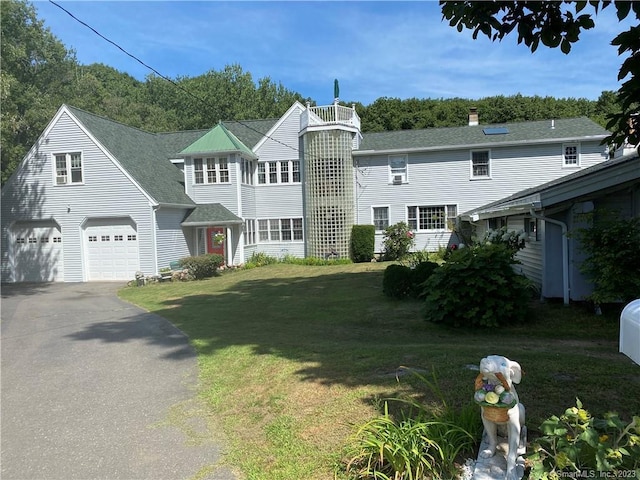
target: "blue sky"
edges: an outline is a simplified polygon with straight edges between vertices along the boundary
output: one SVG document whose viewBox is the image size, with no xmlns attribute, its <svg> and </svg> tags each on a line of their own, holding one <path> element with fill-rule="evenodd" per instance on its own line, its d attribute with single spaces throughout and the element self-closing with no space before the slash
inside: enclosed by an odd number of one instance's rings
<svg viewBox="0 0 640 480">
<path fill-rule="evenodd" d="M 148 2 L 58 1 L 65 9 L 167 77 L 194 76 L 237 63 L 256 80 L 267 77 L 321 104 L 332 103 L 334 78 L 339 79 L 341 99 L 369 104 L 380 97 L 407 98 L 464 98 L 477 99 L 488 96 L 514 94 L 597 99 L 602 91 L 619 89 L 617 74 L 622 61 L 609 41 L 623 29 L 612 6 L 596 17 L 596 28 L 583 33 L 569 55 L 542 46 L 533 54 L 513 36 L 495 44 L 484 36 L 473 41 L 471 31 L 458 32 L 442 20 L 438 2 L 296 2 L 252 2 L 178 1 Z M 142 80 L 151 72 L 49 2 L 35 1 L 40 20 L 69 48 L 74 48 L 80 64 L 103 63 Z"/>
</svg>

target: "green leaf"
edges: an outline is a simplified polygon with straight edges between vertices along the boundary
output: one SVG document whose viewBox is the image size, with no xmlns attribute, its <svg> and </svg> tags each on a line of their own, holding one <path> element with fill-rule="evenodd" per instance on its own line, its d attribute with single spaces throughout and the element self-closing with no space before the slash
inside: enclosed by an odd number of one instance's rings
<svg viewBox="0 0 640 480">
<path fill-rule="evenodd" d="M 621 21 L 627 17 L 630 11 L 632 2 L 628 1 L 616 1 L 614 3 L 617 10 L 617 16 L 619 21 Z"/>
<path fill-rule="evenodd" d="M 560 46 L 561 51 L 565 54 L 567 54 L 570 52 L 571 48 L 571 42 L 566 39 L 562 39 Z"/>
</svg>

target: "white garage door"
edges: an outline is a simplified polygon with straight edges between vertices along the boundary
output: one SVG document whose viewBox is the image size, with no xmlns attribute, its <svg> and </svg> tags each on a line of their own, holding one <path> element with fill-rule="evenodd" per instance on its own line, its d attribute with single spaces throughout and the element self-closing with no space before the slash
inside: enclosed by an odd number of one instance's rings
<svg viewBox="0 0 640 480">
<path fill-rule="evenodd" d="M 54 221 L 35 222 L 19 222 L 12 227 L 14 280 L 18 282 L 37 282 L 64 281 L 62 234 L 59 226 Z"/>
<path fill-rule="evenodd" d="M 131 280 L 135 278 L 135 274 L 139 269 L 138 238 L 137 232 L 134 222 L 130 219 L 103 219 L 88 221 L 84 230 L 84 235 L 88 261 L 88 280 Z"/>
</svg>

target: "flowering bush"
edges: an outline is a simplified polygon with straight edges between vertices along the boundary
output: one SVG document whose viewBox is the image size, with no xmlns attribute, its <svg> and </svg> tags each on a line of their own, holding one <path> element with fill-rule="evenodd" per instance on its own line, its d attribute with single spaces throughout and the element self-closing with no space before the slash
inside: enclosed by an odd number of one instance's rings
<svg viewBox="0 0 640 480">
<path fill-rule="evenodd" d="M 575 407 L 568 408 L 560 417 L 552 416 L 543 423 L 540 428 L 542 435 L 533 445 L 533 453 L 526 458 L 532 467 L 529 478 L 533 480 L 573 476 L 596 477 L 595 472 L 614 472 L 609 475 L 599 475 L 600 479 L 618 477 L 637 478 L 640 473 L 640 417 L 635 415 L 630 423 L 623 421 L 616 413 L 608 412 L 601 418 L 593 417 L 583 406 L 578 399 Z"/>
<path fill-rule="evenodd" d="M 384 232 L 383 242 L 384 250 L 384 260 L 400 260 L 404 259 L 415 245 L 414 234 L 405 222 L 400 222 L 386 228 Z"/>
<path fill-rule="evenodd" d="M 504 245 L 511 250 L 514 254 L 525 247 L 525 243 L 527 236 L 524 230 L 514 231 L 509 231 L 505 225 L 499 229 L 495 230 L 488 230 L 485 235 L 483 243 L 498 244 Z"/>
</svg>

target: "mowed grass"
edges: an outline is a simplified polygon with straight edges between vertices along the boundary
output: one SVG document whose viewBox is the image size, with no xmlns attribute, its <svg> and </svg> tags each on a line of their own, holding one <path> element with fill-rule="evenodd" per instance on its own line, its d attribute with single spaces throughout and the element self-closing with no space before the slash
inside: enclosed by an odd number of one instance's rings
<svg viewBox="0 0 640 480">
<path fill-rule="evenodd" d="M 577 396 L 594 415 L 613 409 L 627 418 L 640 414 L 640 367 L 618 352 L 619 327 L 617 314 L 598 316 L 583 308 L 533 302 L 533 314 L 526 322 L 506 329 L 477 331 L 448 328 L 424 321 L 419 300 L 391 301 L 382 294 L 383 263 L 315 267 L 281 264 L 226 273 L 222 276 L 198 282 L 153 284 L 142 288 L 131 287 L 120 291 L 121 297 L 170 320 L 188 335 L 198 354 L 200 370 L 200 394 L 228 437 L 228 462 L 249 479 L 330 479 L 343 476 L 339 467 L 346 443 L 357 426 L 380 413 L 381 399 L 407 394 L 428 404 L 436 400 L 430 391 L 409 375 L 395 377 L 399 367 L 410 367 L 436 374 L 440 386 L 452 404 L 471 403 L 476 372 L 468 367 L 489 354 L 501 354 L 519 362 L 525 373 L 517 392 L 526 408 L 530 438 L 544 419 L 573 405 Z"/>
</svg>

